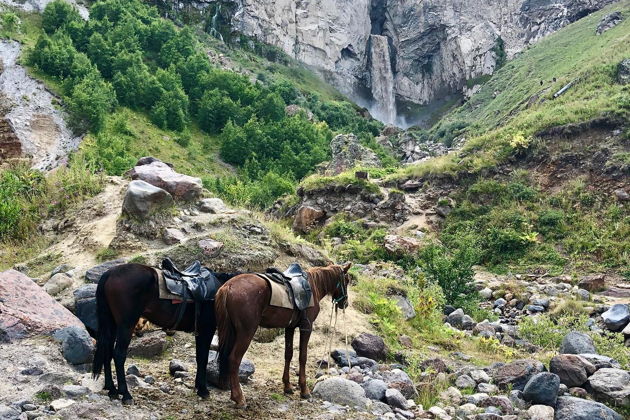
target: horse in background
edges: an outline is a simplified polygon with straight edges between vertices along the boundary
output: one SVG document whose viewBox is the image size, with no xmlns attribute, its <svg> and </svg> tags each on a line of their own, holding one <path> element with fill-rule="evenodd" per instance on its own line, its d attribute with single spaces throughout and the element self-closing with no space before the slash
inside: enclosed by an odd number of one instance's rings
<svg viewBox="0 0 630 420">
<path fill-rule="evenodd" d="M 215 309 L 218 323 L 220 383 L 224 386 L 230 385 L 231 398 L 239 408 L 246 408 L 245 399 L 239 383 L 238 372 L 242 358 L 249 346 L 258 327 L 285 329 L 285 361 L 283 377 L 284 393 L 289 395 L 293 392 L 289 377 L 289 368 L 293 353 L 293 341 L 295 328 L 300 327 L 299 362 L 299 385 L 302 398 L 310 398 L 310 393 L 306 381 L 305 369 L 307 358 L 307 348 L 312 330 L 312 326 L 320 311 L 320 301 L 326 296 L 332 296 L 333 303 L 342 309 L 348 306 L 348 285 L 351 279 L 348 273 L 351 263 L 344 266 L 332 265 L 325 267 L 315 267 L 307 270 L 309 284 L 313 293 L 313 306 L 305 309 L 302 317 L 295 317 L 297 310 L 270 306 L 271 290 L 267 280 L 253 273 L 242 274 L 234 277 L 221 286 L 216 296 Z"/>
<path fill-rule="evenodd" d="M 121 395 L 123 404 L 127 404 L 133 401 L 126 382 L 124 365 L 130 340 L 141 316 L 153 324 L 166 329 L 197 333 L 195 338 L 197 371 L 195 381 L 195 387 L 199 396 L 205 399 L 209 394 L 207 384 L 207 374 L 206 369 L 211 341 L 216 329 L 216 320 L 213 300 L 200 302 L 199 313 L 197 318 L 195 304 L 188 304 L 179 321 L 179 308 L 184 303 L 174 304 L 169 300 L 159 298 L 158 270 L 142 264 L 129 263 L 117 266 L 104 273 L 98 283 L 96 294 L 98 323 L 97 342 L 92 371 L 93 377 L 97 378 L 104 368 L 106 390 L 110 398 L 114 399 Z M 222 284 L 239 273 L 213 273 Z M 111 364 L 113 358 L 115 365 L 118 388 L 113 383 Z"/>
</svg>

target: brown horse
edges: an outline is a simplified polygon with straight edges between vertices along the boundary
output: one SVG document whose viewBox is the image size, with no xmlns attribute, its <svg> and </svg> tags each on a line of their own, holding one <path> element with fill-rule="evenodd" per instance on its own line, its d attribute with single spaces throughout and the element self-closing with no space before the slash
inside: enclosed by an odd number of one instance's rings
<svg viewBox="0 0 630 420">
<path fill-rule="evenodd" d="M 296 310 L 270 306 L 271 291 L 267 281 L 254 274 L 243 274 L 235 277 L 224 284 L 216 294 L 215 309 L 218 323 L 220 380 L 222 385 L 231 387 L 231 399 L 236 403 L 238 408 L 246 408 L 245 400 L 239 383 L 238 372 L 241 361 L 258 327 L 275 328 L 285 328 L 285 363 L 283 377 L 284 391 L 286 395 L 293 392 L 289 379 L 289 367 L 293 353 L 293 340 L 295 328 L 300 326 L 299 367 L 299 385 L 302 398 L 310 398 L 310 393 L 306 383 L 305 367 L 307 359 L 307 346 L 312 330 L 312 325 L 319 313 L 321 299 L 328 295 L 332 295 L 333 303 L 344 309 L 348 303 L 347 289 L 349 282 L 348 271 L 351 264 L 345 266 L 333 265 L 325 267 L 316 267 L 306 270 L 313 295 L 314 306 L 307 308 L 304 317 L 297 316 Z"/>
<path fill-rule="evenodd" d="M 141 316 L 156 325 L 171 330 L 177 322 L 179 304 L 173 304 L 170 300 L 159 299 L 158 274 L 154 268 L 140 264 L 124 264 L 113 268 L 104 273 L 98 283 L 96 294 L 98 323 L 97 344 L 93 363 L 92 372 L 95 378 L 99 376 L 103 368 L 105 372 L 105 388 L 111 398 L 117 398 L 121 394 L 123 403 L 131 403 L 132 399 L 126 383 L 124 365 L 133 331 Z M 176 329 L 181 331 L 192 332 L 196 330 L 196 354 L 197 370 L 195 384 L 198 396 L 204 398 L 209 395 L 206 380 L 206 370 L 210 345 L 216 329 L 216 321 L 213 301 L 207 301 L 200 304 L 197 322 L 195 322 L 195 304 L 188 304 Z M 222 284 L 238 274 L 213 273 Z M 118 388 L 114 385 L 111 368 L 112 357 L 115 363 Z"/>
</svg>

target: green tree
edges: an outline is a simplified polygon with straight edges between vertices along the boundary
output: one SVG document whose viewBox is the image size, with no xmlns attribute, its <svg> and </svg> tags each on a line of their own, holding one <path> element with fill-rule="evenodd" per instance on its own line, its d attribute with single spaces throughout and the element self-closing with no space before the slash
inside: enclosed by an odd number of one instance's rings
<svg viewBox="0 0 630 420">
<path fill-rule="evenodd" d="M 211 133 L 216 133 L 220 132 L 229 120 L 240 120 L 239 114 L 240 112 L 239 106 L 223 93 L 217 89 L 213 89 L 204 93 L 198 106 L 197 119 L 202 129 Z"/>
<path fill-rule="evenodd" d="M 42 27 L 47 34 L 52 34 L 59 29 L 64 27 L 72 22 L 81 21 L 81 18 L 77 10 L 70 4 L 62 0 L 55 0 L 46 6 L 42 15 Z"/>
<path fill-rule="evenodd" d="M 256 114 L 259 118 L 272 121 L 279 121 L 285 117 L 285 103 L 281 96 L 277 93 L 269 93 L 255 104 Z"/>
<path fill-rule="evenodd" d="M 221 148 L 220 150 L 221 156 L 226 162 L 238 165 L 243 165 L 249 156 L 250 151 L 248 147 L 248 141 L 243 129 L 235 124 L 231 121 L 228 121 L 223 130 L 221 137 Z"/>
<path fill-rule="evenodd" d="M 10 33 L 17 32 L 19 30 L 20 20 L 18 16 L 14 13 L 10 12 L 6 12 L 1 15 L 0 22 L 2 26 L 2 29 Z"/>
<path fill-rule="evenodd" d="M 103 125 L 107 114 L 112 111 L 117 102 L 114 90 L 110 84 L 102 79 L 99 75 L 94 74 L 90 74 L 75 85 L 70 96 L 67 101 L 67 104 L 70 115 L 70 122 L 74 128 L 82 131 L 87 130 L 99 131 Z"/>
<path fill-rule="evenodd" d="M 56 32 L 52 37 L 42 34 L 39 38 L 34 48 L 30 53 L 28 59 L 29 63 L 50 75 L 62 78 L 69 75 L 77 52 L 73 45 L 72 41 L 68 35 L 61 32 Z"/>
</svg>

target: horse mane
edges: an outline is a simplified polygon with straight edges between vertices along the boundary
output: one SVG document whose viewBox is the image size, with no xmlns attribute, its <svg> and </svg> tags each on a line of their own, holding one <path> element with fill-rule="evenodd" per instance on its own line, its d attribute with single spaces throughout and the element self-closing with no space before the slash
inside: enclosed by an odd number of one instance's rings
<svg viewBox="0 0 630 420">
<path fill-rule="evenodd" d="M 339 279 L 343 272 L 343 268 L 338 265 L 331 265 L 324 267 L 313 267 L 306 270 L 311 281 L 315 299 L 320 300 L 328 291 L 329 284 Z"/>
</svg>

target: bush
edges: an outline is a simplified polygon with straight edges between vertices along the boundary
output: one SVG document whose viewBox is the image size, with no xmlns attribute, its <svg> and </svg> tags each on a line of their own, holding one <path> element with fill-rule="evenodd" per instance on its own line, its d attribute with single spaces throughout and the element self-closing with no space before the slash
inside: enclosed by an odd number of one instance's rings
<svg viewBox="0 0 630 420">
<path fill-rule="evenodd" d="M 76 129 L 81 131 L 92 130 L 96 132 L 100 130 L 104 123 L 106 115 L 111 112 L 117 103 L 115 94 L 111 85 L 95 74 L 91 74 L 75 85 L 70 96 L 67 101 L 68 109 L 70 113 L 70 123 Z"/>
<path fill-rule="evenodd" d="M 78 12 L 72 5 L 65 1 L 61 0 L 56 0 L 49 3 L 46 6 L 42 15 L 42 27 L 46 33 L 51 34 L 55 33 L 59 29 L 63 28 L 73 22 L 81 21 L 81 18 Z"/>
</svg>

